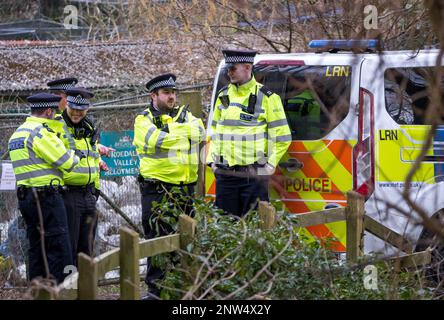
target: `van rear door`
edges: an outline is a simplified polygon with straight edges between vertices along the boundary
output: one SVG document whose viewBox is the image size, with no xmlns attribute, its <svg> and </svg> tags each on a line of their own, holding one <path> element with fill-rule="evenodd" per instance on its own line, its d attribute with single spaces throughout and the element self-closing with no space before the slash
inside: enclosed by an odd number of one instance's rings
<svg viewBox="0 0 444 320">
<path fill-rule="evenodd" d="M 374 97 L 375 116 L 374 129 L 375 148 L 374 163 L 374 192 L 366 206 L 366 213 L 400 234 L 410 234 L 409 229 L 415 227 L 402 211 L 410 213 L 411 209 L 402 198 L 402 194 L 406 186 L 406 179 L 426 144 L 431 127 L 431 120 L 435 117 L 441 117 L 440 124 L 443 120 L 442 115 L 434 113 L 430 118 L 431 94 L 431 84 L 437 75 L 436 61 L 437 53 L 427 52 L 404 53 L 399 52 L 380 56 L 384 61 L 368 60 L 363 63 L 362 73 L 373 77 L 364 77 L 361 85 L 362 89 Z M 412 174 L 409 186 L 413 201 L 417 198 L 423 190 L 443 180 L 444 168 L 444 127 L 439 126 L 431 139 L 430 147 L 426 151 L 425 156 L 416 171 Z M 443 98 L 444 72 L 441 68 L 441 78 L 438 87 Z M 426 204 L 418 204 L 422 207 Z"/>
<path fill-rule="evenodd" d="M 352 97 L 352 83 L 357 77 L 352 71 L 352 66 L 348 64 L 324 64 L 308 65 L 303 62 L 259 61 L 255 67 L 255 78 L 281 97 L 291 131 L 293 140 L 286 155 L 282 159 L 271 182 L 270 195 L 272 199 L 281 201 L 289 212 L 298 213 L 321 210 L 346 205 L 345 193 L 353 188 L 353 176 L 352 159 L 353 147 L 356 143 L 358 130 L 357 117 L 352 106 L 356 106 L 357 94 Z M 324 239 L 333 237 L 339 240 L 330 243 L 331 248 L 336 251 L 345 251 L 345 222 L 339 222 L 308 227 L 304 231 L 308 237 Z"/>
</svg>

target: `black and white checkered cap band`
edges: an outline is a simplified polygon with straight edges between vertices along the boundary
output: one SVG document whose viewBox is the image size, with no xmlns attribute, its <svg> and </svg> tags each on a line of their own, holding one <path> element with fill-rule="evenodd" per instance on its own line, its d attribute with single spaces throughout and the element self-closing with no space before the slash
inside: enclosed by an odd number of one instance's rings
<svg viewBox="0 0 444 320">
<path fill-rule="evenodd" d="M 73 88 L 75 87 L 75 83 L 67 83 L 65 84 L 61 84 L 53 86 L 50 87 L 50 90 L 60 90 L 62 91 Z"/>
<path fill-rule="evenodd" d="M 254 63 L 254 57 L 250 56 L 230 56 L 225 58 L 225 62 L 228 63 L 234 64 L 235 63 Z"/>
<path fill-rule="evenodd" d="M 79 105 L 88 105 L 91 103 L 88 100 L 83 98 L 83 97 L 79 95 L 77 96 L 68 96 L 67 98 L 67 102 L 68 102 Z"/>
<path fill-rule="evenodd" d="M 31 103 L 29 104 L 31 108 L 58 108 L 59 104 L 59 102 L 40 102 L 38 103 Z"/>
<path fill-rule="evenodd" d="M 176 85 L 174 79 L 171 77 L 167 80 L 160 81 L 151 85 L 148 90 L 150 92 L 158 88 L 167 87 L 175 87 Z"/>
</svg>

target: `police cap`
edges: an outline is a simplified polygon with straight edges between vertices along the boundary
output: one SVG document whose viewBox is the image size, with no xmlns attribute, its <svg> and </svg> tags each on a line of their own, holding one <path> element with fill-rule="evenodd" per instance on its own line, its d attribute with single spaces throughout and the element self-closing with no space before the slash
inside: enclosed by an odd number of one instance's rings
<svg viewBox="0 0 444 320">
<path fill-rule="evenodd" d="M 151 93 L 156 90 L 162 88 L 168 88 L 177 89 L 175 81 L 176 81 L 176 77 L 175 75 L 171 73 L 167 73 L 156 77 L 152 79 L 148 82 L 146 83 L 146 87 L 150 93 Z"/>
<path fill-rule="evenodd" d="M 56 79 L 47 83 L 49 90 L 54 91 L 64 91 L 68 89 L 73 88 L 78 83 L 78 79 L 73 77 L 69 77 L 69 78 Z"/>
<path fill-rule="evenodd" d="M 39 109 L 54 108 L 58 108 L 59 103 L 61 99 L 61 97 L 57 95 L 46 93 L 38 93 L 27 97 L 27 100 L 32 110 L 33 109 Z"/>
<path fill-rule="evenodd" d="M 89 108 L 90 107 L 90 103 L 88 99 L 89 99 L 95 96 L 94 95 L 90 90 L 89 92 L 86 88 L 80 87 L 76 87 L 78 88 L 72 88 L 65 91 L 67 95 L 67 104 L 70 108 L 80 110 L 85 110 Z"/>
<path fill-rule="evenodd" d="M 257 52 L 258 51 L 244 50 L 222 50 L 224 57 L 226 65 L 229 67 L 233 66 L 238 63 L 249 63 L 253 64 L 254 62 L 254 57 L 256 56 Z"/>
</svg>

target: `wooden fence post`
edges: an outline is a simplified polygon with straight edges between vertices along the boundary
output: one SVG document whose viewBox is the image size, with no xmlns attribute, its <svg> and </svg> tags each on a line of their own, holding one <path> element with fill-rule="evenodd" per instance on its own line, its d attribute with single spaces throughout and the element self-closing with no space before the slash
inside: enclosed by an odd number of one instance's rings
<svg viewBox="0 0 444 320">
<path fill-rule="evenodd" d="M 139 238 L 138 233 L 126 227 L 121 227 L 120 232 L 120 300 L 140 300 L 140 287 L 139 264 Z"/>
<path fill-rule="evenodd" d="M 182 214 L 179 217 L 179 227 L 180 241 L 180 245 L 181 249 L 185 250 L 188 245 L 192 242 L 195 236 L 195 231 L 197 223 L 194 219 L 186 215 Z"/>
<path fill-rule="evenodd" d="M 355 192 L 351 191 L 347 193 L 346 221 L 346 257 L 348 263 L 356 263 L 358 258 L 363 254 L 363 248 L 364 216 L 364 198 L 359 194 Z"/>
<path fill-rule="evenodd" d="M 78 270 L 79 274 L 78 287 L 78 300 L 96 300 L 98 293 L 98 266 L 94 259 L 83 253 L 78 254 Z"/>
<path fill-rule="evenodd" d="M 268 202 L 264 201 L 260 201 L 258 211 L 261 222 L 261 229 L 265 230 L 269 230 L 273 228 L 275 224 L 276 215 L 276 211 L 274 207 Z"/>
</svg>

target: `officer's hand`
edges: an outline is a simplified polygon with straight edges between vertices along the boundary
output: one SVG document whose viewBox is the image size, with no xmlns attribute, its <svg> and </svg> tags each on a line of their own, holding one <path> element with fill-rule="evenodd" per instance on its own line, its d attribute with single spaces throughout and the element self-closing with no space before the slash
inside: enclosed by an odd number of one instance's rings
<svg viewBox="0 0 444 320">
<path fill-rule="evenodd" d="M 109 171 L 109 169 L 107 165 L 104 161 L 100 161 L 99 166 L 99 167 L 101 171 L 105 171 L 105 172 Z"/>
<path fill-rule="evenodd" d="M 105 145 L 98 144 L 98 150 L 100 155 L 103 156 L 110 157 L 110 153 L 113 151 L 117 151 L 113 148 L 104 146 Z"/>
<path fill-rule="evenodd" d="M 214 162 L 212 163 L 211 164 L 211 169 L 214 174 L 215 172 L 218 168 Z"/>
<path fill-rule="evenodd" d="M 82 151 L 78 150 L 74 150 L 75 155 L 79 157 L 81 159 L 85 158 L 86 157 L 84 153 Z"/>
<path fill-rule="evenodd" d="M 273 175 L 275 171 L 275 167 L 272 165 L 268 163 L 267 163 L 262 167 L 258 167 L 257 169 L 257 173 L 258 175 L 269 176 Z"/>
</svg>

